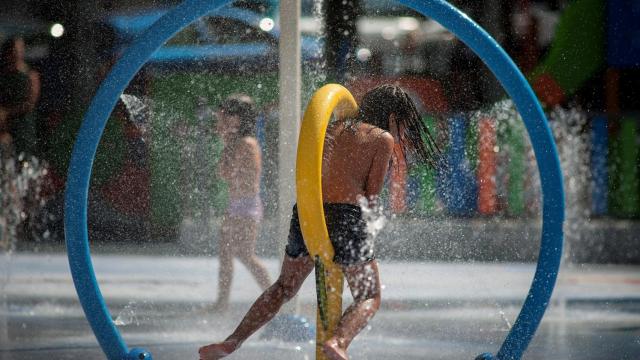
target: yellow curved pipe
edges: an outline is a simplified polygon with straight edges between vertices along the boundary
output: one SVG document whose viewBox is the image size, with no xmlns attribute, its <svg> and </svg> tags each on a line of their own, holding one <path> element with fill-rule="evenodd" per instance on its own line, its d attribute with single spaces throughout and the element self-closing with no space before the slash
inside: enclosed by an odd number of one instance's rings
<svg viewBox="0 0 640 360">
<path fill-rule="evenodd" d="M 351 93 L 343 86 L 335 84 L 327 84 L 315 92 L 306 108 L 300 130 L 296 165 L 296 195 L 301 228 L 305 244 L 316 265 L 316 288 L 318 304 L 317 317 L 316 359 L 320 360 L 327 359 L 322 351 L 322 344 L 332 336 L 342 314 L 343 275 L 339 266 L 333 262 L 334 250 L 329 238 L 324 215 L 321 180 L 323 147 L 327 127 L 333 113 L 338 117 L 355 116 L 358 110 L 357 104 Z"/>
</svg>

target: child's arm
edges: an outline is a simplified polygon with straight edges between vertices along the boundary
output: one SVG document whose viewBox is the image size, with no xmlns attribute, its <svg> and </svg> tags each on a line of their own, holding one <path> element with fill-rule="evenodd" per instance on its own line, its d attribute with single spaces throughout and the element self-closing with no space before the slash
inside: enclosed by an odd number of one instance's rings
<svg viewBox="0 0 640 360">
<path fill-rule="evenodd" d="M 371 206 L 375 206 L 376 205 L 377 198 L 381 191 L 384 184 L 385 176 L 388 170 L 391 157 L 393 152 L 394 142 L 393 136 L 388 132 L 383 132 L 378 138 L 375 145 L 375 152 L 369 172 L 367 177 L 367 181 L 365 187 L 365 195 Z"/>
<path fill-rule="evenodd" d="M 229 150 L 225 148 L 222 152 L 219 160 L 217 166 L 217 170 L 218 174 L 223 180 L 228 181 L 232 176 L 232 169 L 230 165 L 229 156 L 230 158 Z"/>
</svg>

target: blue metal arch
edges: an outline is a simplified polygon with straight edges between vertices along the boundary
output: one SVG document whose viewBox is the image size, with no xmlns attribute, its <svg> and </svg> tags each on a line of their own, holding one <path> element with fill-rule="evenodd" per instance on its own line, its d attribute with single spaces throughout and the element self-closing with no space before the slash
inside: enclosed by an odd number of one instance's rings
<svg viewBox="0 0 640 360">
<path fill-rule="evenodd" d="M 132 44 L 117 62 L 100 87 L 85 116 L 73 150 L 69 169 L 65 199 L 65 229 L 69 262 L 75 286 L 85 314 L 101 347 L 109 359 L 150 359 L 152 355 L 141 349 L 134 349 L 129 351 L 112 320 L 99 288 L 92 265 L 88 242 L 87 219 L 87 204 L 90 176 L 97 148 L 108 118 L 122 92 L 151 55 L 176 33 L 198 18 L 227 4 L 231 0 L 186 0 L 161 18 Z M 488 34 L 463 13 L 443 0 L 398 0 L 402 3 L 439 22 L 469 46 L 489 67 L 514 101 L 525 123 L 538 163 L 543 195 L 543 216 L 542 239 L 538 263 L 532 284 L 522 309 L 514 325 L 496 356 L 499 359 L 520 359 L 536 331 L 548 304 L 556 280 L 562 253 L 562 226 L 564 219 L 564 199 L 562 179 L 556 148 L 543 111 L 528 83 L 512 60 Z M 478 358 L 491 359 L 492 354 L 481 354 Z"/>
</svg>

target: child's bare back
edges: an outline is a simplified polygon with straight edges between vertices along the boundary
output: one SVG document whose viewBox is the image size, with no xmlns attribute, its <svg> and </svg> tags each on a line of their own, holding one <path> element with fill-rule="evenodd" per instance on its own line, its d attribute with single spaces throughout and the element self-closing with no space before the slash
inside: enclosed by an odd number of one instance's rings
<svg viewBox="0 0 640 360">
<path fill-rule="evenodd" d="M 322 184 L 323 202 L 328 203 L 335 203 L 358 204 L 358 198 L 362 196 L 370 197 L 379 194 L 389 162 L 394 143 L 393 136 L 388 132 L 369 124 L 362 122 L 347 125 L 343 120 L 330 125 L 325 138 L 322 171 Z"/>
</svg>

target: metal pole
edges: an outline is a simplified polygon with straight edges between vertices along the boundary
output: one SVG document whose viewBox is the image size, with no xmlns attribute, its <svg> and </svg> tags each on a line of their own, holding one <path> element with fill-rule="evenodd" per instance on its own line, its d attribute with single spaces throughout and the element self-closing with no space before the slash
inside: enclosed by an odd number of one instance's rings
<svg viewBox="0 0 640 360">
<path fill-rule="evenodd" d="M 278 159 L 279 194 L 278 201 L 278 234 L 280 243 L 286 241 L 288 230 L 288 224 L 291 208 L 295 200 L 295 168 L 297 141 L 300 120 L 301 96 L 301 75 L 299 18 L 301 13 L 299 0 L 281 0 L 280 7 L 279 76 L 280 87 L 279 100 L 279 114 L 280 120 L 279 124 Z"/>
</svg>

